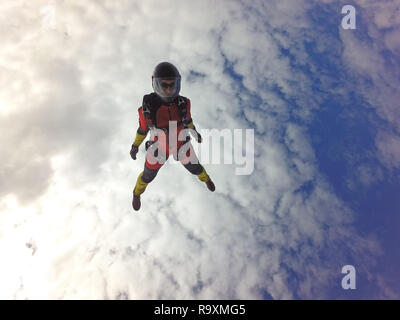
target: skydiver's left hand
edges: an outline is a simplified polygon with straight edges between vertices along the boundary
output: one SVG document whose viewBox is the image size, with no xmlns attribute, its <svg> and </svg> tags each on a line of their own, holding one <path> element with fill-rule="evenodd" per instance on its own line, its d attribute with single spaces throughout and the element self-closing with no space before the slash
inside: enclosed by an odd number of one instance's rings
<svg viewBox="0 0 400 320">
<path fill-rule="evenodd" d="M 200 143 L 202 142 L 202 138 L 200 134 L 200 133 L 197 132 L 197 130 L 193 129 L 192 128 L 190 132 L 191 134 L 199 144 Z"/>
<path fill-rule="evenodd" d="M 202 136 L 200 135 L 201 134 L 196 131 L 197 134 L 196 139 L 197 142 L 200 143 L 202 142 Z"/>
</svg>

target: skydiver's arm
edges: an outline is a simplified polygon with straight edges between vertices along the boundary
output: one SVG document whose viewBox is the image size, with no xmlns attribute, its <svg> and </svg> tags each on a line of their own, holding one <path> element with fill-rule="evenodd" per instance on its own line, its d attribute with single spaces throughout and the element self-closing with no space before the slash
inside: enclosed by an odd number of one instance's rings
<svg viewBox="0 0 400 320">
<path fill-rule="evenodd" d="M 200 143 L 202 142 L 202 138 L 200 134 L 196 129 L 196 128 L 193 123 L 193 121 L 191 117 L 191 113 L 190 110 L 191 104 L 189 99 L 187 99 L 187 120 L 188 122 L 186 127 L 194 131 L 191 131 L 191 133 L 198 143 Z"/>
<path fill-rule="evenodd" d="M 195 130 L 195 127 L 192 120 L 187 124 L 187 128 Z"/>
<path fill-rule="evenodd" d="M 137 130 L 136 136 L 131 148 L 130 154 L 132 158 L 132 159 L 136 160 L 136 155 L 138 151 L 140 145 L 146 137 L 149 130 L 148 126 L 146 122 L 143 114 L 142 107 L 140 107 L 138 111 L 139 113 L 139 127 Z"/>
<path fill-rule="evenodd" d="M 135 147 L 139 147 L 143 141 L 146 137 L 147 136 L 147 132 L 143 134 L 140 129 L 140 127 L 137 131 L 135 139 L 133 143 L 133 144 Z"/>
<path fill-rule="evenodd" d="M 149 130 L 148 126 L 144 117 L 144 116 L 142 108 L 141 106 L 138 110 L 139 116 L 139 127 L 136 134 L 135 140 L 133 143 L 134 146 L 139 147 L 140 145 L 146 137 Z"/>
</svg>

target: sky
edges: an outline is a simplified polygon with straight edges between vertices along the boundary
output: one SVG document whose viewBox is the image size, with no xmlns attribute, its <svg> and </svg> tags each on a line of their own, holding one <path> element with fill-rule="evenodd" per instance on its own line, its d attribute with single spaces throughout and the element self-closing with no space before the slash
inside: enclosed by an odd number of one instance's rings
<svg viewBox="0 0 400 320">
<path fill-rule="evenodd" d="M 0 264 L 0 299 L 400 299 L 399 209 L 400 173 L 400 3 L 394 0 L 313 1 L 299 0 L 241 1 L 182 0 L 166 1 L 103 0 L 99 1 L 14 0 L 1 2 L 0 7 Z M 154 67 L 161 61 L 174 62 L 182 76 L 181 95 L 191 98 L 191 114 L 196 127 L 202 134 L 212 129 L 255 133 L 253 139 L 234 140 L 231 146 L 252 156 L 254 164 L 250 173 L 236 174 L 243 163 L 207 162 L 203 152 L 198 156 L 217 187 L 214 193 L 209 192 L 204 184 L 171 159 L 166 163 L 141 197 L 142 207 L 137 213 L 132 210 L 132 190 L 144 164 L 145 152 L 141 145 L 137 161 L 132 160 L 129 153 L 138 125 L 138 111 L 144 94 L 152 93 L 151 78 Z M 355 8 L 357 29 L 344 29 L 342 7 L 349 4 Z M 356 289 L 342 289 L 342 267 L 354 266 Z"/>
</svg>

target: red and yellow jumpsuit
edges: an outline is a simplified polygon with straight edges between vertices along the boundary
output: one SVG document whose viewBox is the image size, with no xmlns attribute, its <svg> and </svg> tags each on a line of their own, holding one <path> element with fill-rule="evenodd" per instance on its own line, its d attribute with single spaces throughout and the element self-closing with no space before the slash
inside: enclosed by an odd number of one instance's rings
<svg viewBox="0 0 400 320">
<path fill-rule="evenodd" d="M 165 103 L 154 94 L 147 95 L 149 101 L 151 101 L 151 106 L 144 111 L 143 105 L 138 109 L 139 117 L 139 127 L 133 145 L 137 147 L 142 143 L 150 129 L 149 126 L 165 131 L 165 139 L 158 139 L 158 135 L 153 138 L 153 142 L 158 141 L 158 153 L 166 156 L 164 158 L 166 162 L 171 152 L 177 160 L 177 156 L 182 146 L 186 143 L 191 145 L 185 146 L 186 154 L 179 160 L 188 171 L 198 176 L 199 180 L 207 183 L 210 179 L 204 168 L 199 162 L 190 141 L 181 141 L 178 138 L 180 133 L 186 127 L 190 129 L 194 129 L 194 127 L 190 112 L 190 99 L 183 97 L 178 97 L 186 100 L 186 111 L 183 116 L 178 106 L 177 99 L 170 103 Z M 148 184 L 153 180 L 164 163 L 164 161 L 157 161 L 154 155 L 154 149 L 151 153 L 150 147 L 147 151 L 144 169 L 139 175 L 134 190 L 134 194 L 138 196 L 144 192 Z M 176 122 L 175 126 L 170 125 L 171 120 Z M 174 141 L 169 141 L 170 137 L 174 137 Z M 176 130 L 176 132 L 170 132 L 170 130 Z"/>
</svg>

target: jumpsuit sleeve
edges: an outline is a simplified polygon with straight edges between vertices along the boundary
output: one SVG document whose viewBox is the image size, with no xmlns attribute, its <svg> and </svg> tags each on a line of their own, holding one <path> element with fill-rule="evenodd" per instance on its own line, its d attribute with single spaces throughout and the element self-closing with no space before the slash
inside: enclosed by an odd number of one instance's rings
<svg viewBox="0 0 400 320">
<path fill-rule="evenodd" d="M 144 117 L 144 116 L 142 108 L 141 106 L 138 110 L 139 116 L 139 127 L 136 134 L 135 140 L 133 143 L 134 146 L 138 147 L 143 141 L 147 135 L 147 134 L 149 130 L 148 126 Z"/>
<path fill-rule="evenodd" d="M 141 130 L 139 131 L 143 134 L 147 134 L 147 133 L 149 130 L 149 128 L 145 119 L 143 112 L 143 108 L 141 106 L 138 110 L 139 116 L 139 126 L 138 131 Z"/>
<path fill-rule="evenodd" d="M 191 103 L 190 99 L 187 98 L 187 118 L 188 122 L 187 127 L 191 129 L 195 129 L 192 118 L 191 117 Z"/>
</svg>

